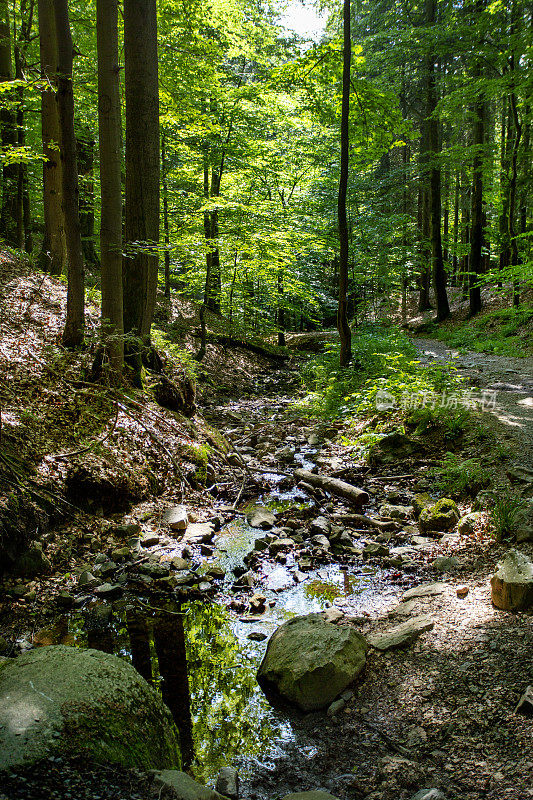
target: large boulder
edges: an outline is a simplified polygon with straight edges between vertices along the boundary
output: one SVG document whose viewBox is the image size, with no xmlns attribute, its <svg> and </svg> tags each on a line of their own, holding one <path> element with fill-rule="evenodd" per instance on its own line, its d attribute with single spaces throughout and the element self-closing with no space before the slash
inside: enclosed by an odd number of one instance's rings
<svg viewBox="0 0 533 800">
<path fill-rule="evenodd" d="M 257 674 L 258 682 L 268 696 L 281 697 L 307 711 L 317 710 L 328 706 L 360 673 L 365 665 L 368 646 L 363 636 L 348 625 L 339 625 L 327 621 L 323 614 L 316 613 L 293 618 L 279 627 L 271 637 L 264 657 Z"/>
<path fill-rule="evenodd" d="M 31 650 L 14 659 L 7 659 L 0 664 L 0 770 L 58 754 L 70 756 L 81 755 L 93 760 L 146 769 L 172 767 L 179 763 L 179 748 L 171 715 L 158 694 L 129 663 L 115 656 L 100 651 L 56 645 Z"/>
<path fill-rule="evenodd" d="M 406 459 L 423 449 L 421 443 L 413 440 L 404 434 L 397 432 L 393 432 L 380 439 L 371 449 L 369 455 L 369 461 L 374 466 L 382 466 Z"/>
<path fill-rule="evenodd" d="M 161 800 L 226 800 L 226 798 L 218 792 L 213 790 L 198 783 L 186 773 L 176 770 L 166 769 L 155 773 L 154 778 L 155 796 Z"/>
<path fill-rule="evenodd" d="M 526 609 L 533 605 L 533 564 L 529 558 L 521 552 L 512 548 L 506 555 L 502 562 L 498 564 L 496 572 L 491 579 L 491 595 L 493 604 L 500 609 L 511 611 Z"/>
<path fill-rule="evenodd" d="M 457 523 L 460 517 L 460 514 L 456 504 L 452 499 L 446 498 L 442 498 L 433 505 L 427 507 L 422 510 L 418 518 L 418 523 L 421 533 L 432 532 L 444 532 L 453 528 Z"/>
</svg>

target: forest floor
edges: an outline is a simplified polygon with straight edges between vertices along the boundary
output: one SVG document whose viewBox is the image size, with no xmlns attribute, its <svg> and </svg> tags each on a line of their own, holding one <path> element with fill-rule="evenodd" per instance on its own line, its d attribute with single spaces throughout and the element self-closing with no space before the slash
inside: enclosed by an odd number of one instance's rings
<svg viewBox="0 0 533 800">
<path fill-rule="evenodd" d="M 288 792 L 322 788 L 344 800 L 408 800 L 418 789 L 439 787 L 448 800 L 524 800 L 533 796 L 533 740 L 531 719 L 515 713 L 516 704 L 532 677 L 533 620 L 530 614 L 499 611 L 490 603 L 490 576 L 509 545 L 495 541 L 483 520 L 470 535 L 449 534 L 423 540 L 410 514 L 387 533 L 350 529 L 357 555 L 318 554 L 297 541 L 291 551 L 273 556 L 259 551 L 247 563 L 255 575 L 252 585 L 238 588 L 213 574 L 202 591 L 197 584 L 187 591 L 187 601 L 197 598 L 225 609 L 238 647 L 251 658 L 252 681 L 266 642 L 249 643 L 250 624 L 239 622 L 250 613 L 250 595 L 261 592 L 267 600 L 267 612 L 253 623 L 254 633 L 269 634 L 288 612 L 304 613 L 334 605 L 366 636 L 424 613 L 434 625 L 406 650 L 371 651 L 364 674 L 344 708 L 335 715 L 267 710 L 259 690 L 250 689 L 231 736 L 212 759 L 214 764 L 234 763 L 242 769 L 242 796 L 254 800 L 275 800 Z M 56 521 L 42 539 L 53 568 L 51 575 L 28 579 L 6 578 L 0 598 L 0 637 L 4 653 L 11 655 L 48 640 L 42 634 L 59 619 L 70 618 L 93 599 L 76 585 L 81 570 L 111 558 L 124 544 L 124 524 L 136 525 L 141 537 L 154 539 L 135 560 L 161 564 L 178 555 L 205 569 L 224 562 L 224 547 L 217 537 L 205 543 L 180 542 L 160 523 L 163 509 L 181 501 L 199 523 L 218 519 L 222 538 L 232 523 L 242 526 L 250 500 L 267 505 L 277 513 L 276 527 L 289 531 L 321 515 L 334 522 L 350 509 L 342 502 L 320 494 L 310 498 L 294 488 L 293 469 L 303 463 L 361 486 L 371 495 L 367 513 L 378 518 L 383 503 L 409 504 L 418 491 L 433 491 L 430 470 L 444 451 L 439 440 L 426 442 L 420 451 L 382 467 L 371 467 L 344 439 L 344 426 L 306 418 L 292 406 L 300 388 L 297 369 L 242 350 L 210 345 L 196 417 L 190 421 L 157 406 L 150 394 L 133 394 L 123 410 L 107 397 L 95 405 L 79 392 L 80 363 L 58 349 L 57 338 L 64 311 L 65 288 L 52 280 L 11 274 L 0 347 L 3 373 L 12 379 L 2 388 L 4 431 L 18 442 L 28 439 L 37 481 L 64 496 L 71 462 L 87 467 L 92 452 L 54 458 L 79 448 L 80 432 L 97 416 L 89 435 L 101 441 L 105 463 L 125 460 L 131 471 L 154 472 L 160 486 L 126 487 L 123 509 L 94 500 L 61 524 Z M 504 467 L 531 466 L 533 431 L 533 365 L 528 360 L 466 353 L 454 362 L 472 384 L 498 394 L 483 418 L 496 442 L 505 442 L 510 455 Z M 148 798 L 147 777 L 133 771 L 60 763 L 16 770 L 2 781 L 0 799 L 74 798 L 78 800 Z M 121 582 L 128 602 L 162 603 L 161 587 L 140 582 L 135 563 L 115 566 L 108 577 Z M 417 340 L 422 360 L 448 360 L 452 352 L 440 341 Z M 229 692 L 244 694 L 243 673 L 228 665 Z M 365 546 L 376 539 L 386 546 L 387 556 L 362 558 Z M 291 576 L 302 560 L 311 558 L 312 569 L 299 585 Z M 405 591 L 429 583 L 431 592 L 401 603 Z M 282 569 L 290 582 L 270 589 L 274 571 Z M 175 473 L 169 451 L 181 461 L 182 476 Z M 212 780 L 213 775 L 200 764 L 195 772 Z M 207 663 L 217 687 L 219 667 Z M 237 554 L 240 560 L 253 546 L 253 539 Z M 524 542 L 520 549 L 533 556 L 533 544 Z M 191 663 L 191 693 L 196 689 Z M 471 501 L 459 504 L 465 514 Z"/>
</svg>

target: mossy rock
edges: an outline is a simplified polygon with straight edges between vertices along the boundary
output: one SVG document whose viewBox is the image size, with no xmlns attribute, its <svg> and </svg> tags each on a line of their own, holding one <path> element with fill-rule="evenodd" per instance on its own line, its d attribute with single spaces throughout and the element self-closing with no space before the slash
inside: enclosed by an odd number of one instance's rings
<svg viewBox="0 0 533 800">
<path fill-rule="evenodd" d="M 369 455 L 369 462 L 374 466 L 382 466 L 406 459 L 423 450 L 422 444 L 399 432 L 395 431 L 385 436 L 376 443 L 371 449 Z"/>
<path fill-rule="evenodd" d="M 423 509 L 419 516 L 418 523 L 421 532 L 443 532 L 451 530 L 456 524 L 460 518 L 460 514 L 456 504 L 451 498 L 442 498 L 433 505 Z"/>
<path fill-rule="evenodd" d="M 364 637 L 349 625 L 337 625 L 327 621 L 323 614 L 317 613 L 293 618 L 279 627 L 271 637 L 257 676 L 259 683 L 269 698 L 280 697 L 306 711 L 318 710 L 327 706 L 360 674 L 365 665 L 368 645 Z"/>
<path fill-rule="evenodd" d="M 38 648 L 13 659 L 8 659 L 0 665 L 0 770 L 20 764 L 32 763 L 54 755 L 83 756 L 90 760 L 146 770 L 180 766 L 179 744 L 171 715 L 158 694 L 129 663 L 113 655 L 98 651 L 57 645 Z"/>
<path fill-rule="evenodd" d="M 414 496 L 412 500 L 412 507 L 415 519 L 418 519 L 422 511 L 427 508 L 433 505 L 435 501 L 428 493 L 419 493 Z"/>
</svg>

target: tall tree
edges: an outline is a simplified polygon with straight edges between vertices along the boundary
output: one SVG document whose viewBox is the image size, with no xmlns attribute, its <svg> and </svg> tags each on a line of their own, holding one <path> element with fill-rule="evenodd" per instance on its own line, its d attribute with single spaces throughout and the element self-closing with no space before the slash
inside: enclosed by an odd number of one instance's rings
<svg viewBox="0 0 533 800">
<path fill-rule="evenodd" d="M 97 0 L 98 95 L 99 149 L 100 159 L 101 211 L 100 243 L 101 249 L 101 279 L 102 301 L 101 311 L 104 324 L 104 333 L 111 370 L 116 377 L 122 370 L 124 354 L 123 321 L 122 247 L 121 132 L 120 73 L 118 50 L 118 0 Z"/>
<path fill-rule="evenodd" d="M 145 341 L 149 340 L 152 320 L 155 307 L 158 274 L 159 208 L 160 153 L 159 144 L 159 105 L 156 0 L 124 0 L 124 15 L 125 92 L 126 98 L 126 169 L 125 236 L 126 257 L 123 266 L 124 290 L 124 329 Z"/>
<path fill-rule="evenodd" d="M 63 207 L 68 264 L 67 316 L 62 339 L 64 346 L 73 347 L 82 343 L 84 334 L 84 267 L 79 210 L 78 170 L 74 121 L 74 100 L 72 75 L 73 59 L 73 45 L 69 19 L 68 0 L 54 0 L 54 8 L 58 57 L 57 62 L 58 82 L 57 99 L 59 114 L 62 173 Z"/>
<path fill-rule="evenodd" d="M 57 39 L 56 35 L 53 0 L 38 0 L 40 55 L 41 78 L 43 83 L 41 91 L 41 130 L 43 150 L 45 158 L 43 165 L 43 202 L 44 234 L 41 253 L 41 266 L 53 275 L 60 275 L 66 270 L 66 245 L 62 199 L 62 169 L 59 146 L 60 136 L 58 107 L 56 101 L 57 77 Z"/>
<path fill-rule="evenodd" d="M 446 289 L 446 274 L 444 268 L 441 229 L 441 179 L 439 121 L 436 115 L 437 105 L 437 93 L 435 63 L 435 58 L 432 46 L 426 60 L 426 118 L 429 165 L 429 203 L 432 273 L 433 285 L 436 303 L 437 321 L 442 321 L 449 316 L 450 312 Z M 435 27 L 437 0 L 426 0 L 426 21 L 431 30 Z"/>
<path fill-rule="evenodd" d="M 349 160 L 349 126 L 350 92 L 351 48 L 351 33 L 350 0 L 343 0 L 343 67 L 341 121 L 341 136 L 340 173 L 338 199 L 338 220 L 340 249 L 339 258 L 339 283 L 337 325 L 341 342 L 340 355 L 340 367 L 346 367 L 351 359 L 351 332 L 347 317 L 347 298 L 348 280 L 349 238 L 346 203 L 348 184 Z"/>
<path fill-rule="evenodd" d="M 471 208 L 471 231 L 469 269 L 469 307 L 470 315 L 474 315 L 481 311 L 482 303 L 481 298 L 480 277 L 483 270 L 482 248 L 483 244 L 483 176 L 486 108 L 483 88 L 480 82 L 483 75 L 483 63 L 479 55 L 474 62 L 473 76 L 478 84 L 478 90 L 473 110 L 474 115 L 473 132 L 473 145 L 474 151 Z M 478 21 L 484 10 L 485 0 L 476 0 L 474 7 L 474 14 Z"/>
<path fill-rule="evenodd" d="M 8 162 L 2 168 L 2 196 L 0 216 L 0 234 L 7 244 L 20 248 L 23 244 L 20 239 L 20 225 L 17 221 L 22 215 L 22 206 L 18 207 L 18 183 L 19 165 L 14 162 Z M 13 79 L 11 35 L 9 8 L 7 0 L 1 0 L 0 5 L 0 82 L 10 83 Z M 14 97 L 12 92 L 7 92 L 3 97 L 1 116 L 1 143 L 4 150 L 17 147 L 17 121 L 14 106 Z"/>
</svg>

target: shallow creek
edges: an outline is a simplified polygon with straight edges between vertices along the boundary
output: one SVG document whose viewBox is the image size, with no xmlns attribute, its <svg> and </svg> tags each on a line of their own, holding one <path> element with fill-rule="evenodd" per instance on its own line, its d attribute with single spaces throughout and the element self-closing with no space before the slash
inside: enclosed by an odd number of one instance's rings
<svg viewBox="0 0 533 800">
<path fill-rule="evenodd" d="M 391 571 L 359 562 L 346 567 L 335 561 L 294 578 L 297 567 L 293 554 L 288 554 L 283 565 L 266 560 L 258 576 L 257 590 L 266 596 L 266 610 L 262 615 L 238 614 L 227 607 L 235 568 L 243 567 L 245 556 L 254 549 L 255 541 L 267 533 L 249 526 L 244 513 L 223 527 L 216 537 L 213 556 L 203 560 L 199 572 L 219 564 L 227 575 L 217 601 L 208 599 L 156 608 L 156 602 L 143 597 L 115 602 L 112 608 L 93 602 L 58 619 L 55 626 L 41 636 L 40 644 L 63 643 L 106 650 L 131 661 L 138 671 L 160 691 L 175 718 L 180 734 L 183 768 L 190 768 L 198 779 L 212 785 L 220 768 L 229 765 L 238 767 L 243 785 L 255 774 L 255 797 L 264 797 L 257 789 L 257 774 L 268 775 L 278 760 L 312 759 L 316 748 L 299 711 L 271 707 L 256 682 L 256 673 L 271 633 L 290 616 L 320 611 L 334 604 L 352 616 L 369 615 L 391 606 L 396 592 Z M 254 502 L 280 511 L 290 506 L 308 507 L 314 504 L 300 489 L 282 490 L 284 476 L 274 470 L 266 475 L 271 490 Z M 295 459 L 303 468 L 313 468 L 316 450 L 303 444 Z M 265 783 L 265 798 L 270 794 Z"/>
</svg>

